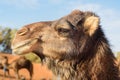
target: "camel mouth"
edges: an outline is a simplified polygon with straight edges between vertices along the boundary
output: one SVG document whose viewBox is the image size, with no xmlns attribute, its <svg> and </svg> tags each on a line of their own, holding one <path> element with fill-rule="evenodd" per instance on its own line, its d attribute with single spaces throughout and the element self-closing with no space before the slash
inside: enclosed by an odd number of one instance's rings
<svg viewBox="0 0 120 80">
<path fill-rule="evenodd" d="M 31 39 L 23 41 L 17 44 L 11 46 L 12 50 L 12 53 L 15 54 L 21 54 L 26 53 L 23 51 L 30 49 L 30 47 L 38 41 L 38 39 L 36 37 L 35 39 Z"/>
<path fill-rule="evenodd" d="M 22 47 L 26 45 L 28 45 L 32 43 L 36 42 L 37 39 L 36 38 L 34 39 L 29 39 L 21 42 L 17 44 L 11 46 L 12 49 L 16 49 Z"/>
</svg>

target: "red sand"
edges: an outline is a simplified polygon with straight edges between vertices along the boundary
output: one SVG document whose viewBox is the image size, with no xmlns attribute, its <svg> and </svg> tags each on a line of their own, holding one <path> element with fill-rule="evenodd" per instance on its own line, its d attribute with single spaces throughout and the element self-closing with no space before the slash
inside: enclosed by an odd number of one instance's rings
<svg viewBox="0 0 120 80">
<path fill-rule="evenodd" d="M 33 71 L 33 76 L 32 80 L 55 80 L 55 78 L 51 71 L 47 69 L 47 67 L 42 65 L 38 63 L 33 63 L 33 65 L 34 71 L 33 69 L 34 73 Z M 11 69 L 10 70 L 10 76 L 8 76 L 4 78 L 3 75 L 3 71 L 4 70 L 0 69 L 0 80 L 16 80 L 14 71 Z M 29 80 L 30 77 L 28 71 L 25 69 L 21 69 L 19 72 L 19 74 L 23 76 L 28 80 Z M 8 57 L 9 63 L 10 63 L 14 60 L 20 56 L 14 56 L 10 54 L 4 54 L 0 53 L 0 55 L 4 55 Z"/>
</svg>

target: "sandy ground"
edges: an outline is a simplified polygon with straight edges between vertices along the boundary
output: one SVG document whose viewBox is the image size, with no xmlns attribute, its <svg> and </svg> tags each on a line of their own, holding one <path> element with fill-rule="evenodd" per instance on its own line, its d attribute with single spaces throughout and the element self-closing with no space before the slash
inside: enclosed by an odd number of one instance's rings
<svg viewBox="0 0 120 80">
<path fill-rule="evenodd" d="M 39 63 L 33 63 L 33 65 L 34 71 L 33 69 L 34 73 L 33 71 L 33 76 L 32 80 L 55 80 L 55 78 L 51 71 L 50 70 L 49 71 L 47 67 L 42 65 Z M 11 69 L 10 70 L 10 74 L 8 77 L 8 75 L 5 77 L 3 77 L 3 71 L 4 70 L 0 69 L 0 80 L 16 80 L 14 71 Z M 21 69 L 19 72 L 20 75 L 26 78 L 25 79 L 25 80 L 29 80 L 30 77 L 28 71 L 25 69 Z M 9 63 L 10 63 L 14 60 L 18 58 L 20 56 L 14 56 L 10 54 L 4 54 L 0 53 L 0 55 L 4 55 L 8 57 Z"/>
</svg>

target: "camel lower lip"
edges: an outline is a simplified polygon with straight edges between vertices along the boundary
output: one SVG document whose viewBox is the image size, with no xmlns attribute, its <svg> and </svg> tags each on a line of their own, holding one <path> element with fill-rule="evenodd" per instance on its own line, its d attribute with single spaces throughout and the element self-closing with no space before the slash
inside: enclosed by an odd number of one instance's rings
<svg viewBox="0 0 120 80">
<path fill-rule="evenodd" d="M 12 50 L 14 50 L 20 48 L 24 46 L 33 44 L 33 43 L 37 42 L 37 39 L 28 39 L 30 40 L 26 40 L 14 45 L 12 45 Z"/>
<path fill-rule="evenodd" d="M 31 40 L 27 40 L 23 42 L 20 42 L 20 44 L 15 44 L 17 45 L 12 46 L 12 53 L 15 54 L 19 55 L 23 54 L 28 53 L 29 50 L 31 46 L 37 42 L 37 39 L 33 39 Z"/>
</svg>

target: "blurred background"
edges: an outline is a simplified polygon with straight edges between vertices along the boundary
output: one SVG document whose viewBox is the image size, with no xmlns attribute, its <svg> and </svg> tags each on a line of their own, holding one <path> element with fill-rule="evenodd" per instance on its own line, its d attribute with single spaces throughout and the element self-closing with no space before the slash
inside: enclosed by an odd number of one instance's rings
<svg viewBox="0 0 120 80">
<path fill-rule="evenodd" d="M 55 20 L 70 13 L 72 10 L 77 9 L 84 11 L 90 11 L 94 12 L 98 15 L 99 15 L 101 19 L 101 23 L 100 23 L 111 45 L 111 47 L 116 57 L 120 55 L 120 4 L 120 0 L 114 0 L 116 1 L 110 0 L 105 0 L 107 1 L 101 0 L 80 0 L 0 0 L 0 52 L 12 53 L 11 52 L 11 46 L 10 48 L 11 43 L 16 31 L 25 25 L 36 22 L 43 21 Z M 32 58 L 34 57 L 30 57 L 28 58 Z M 28 54 L 27 56 L 29 56 Z M 35 59 L 36 61 L 36 58 Z"/>
<path fill-rule="evenodd" d="M 58 19 L 70 13 L 72 10 L 77 9 L 81 10 L 82 11 L 90 11 L 94 12 L 98 15 L 99 15 L 101 21 L 100 24 L 102 27 L 103 31 L 104 31 L 106 36 L 108 39 L 111 46 L 111 48 L 115 56 L 118 58 L 118 59 L 120 63 L 120 0 L 0 0 L 0 56 L 3 55 L 7 56 L 9 58 L 9 62 L 13 60 L 15 56 L 9 54 L 11 54 L 12 53 L 11 46 L 12 39 L 14 38 L 16 31 L 25 25 L 30 24 L 36 22 L 45 21 L 49 21 Z M 46 68 L 41 66 L 41 64 L 38 64 L 41 62 L 40 58 L 36 55 L 32 53 L 28 53 L 30 54 L 25 55 L 26 58 L 35 63 L 33 63 L 34 69 L 34 73 L 38 73 L 33 75 L 33 78 L 37 79 L 46 80 L 53 78 L 53 76 L 51 72 L 47 69 Z M 26 77 L 28 78 L 30 77 L 24 74 L 29 74 L 23 70 L 21 74 Z M 15 74 L 12 72 L 11 73 L 13 78 L 14 76 Z M 0 78 L 0 80 L 1 80 L 2 75 L 3 74 L 0 74 Z M 1 68 L 1 70 L 0 73 L 1 73 L 3 72 Z M 5 80 L 7 79 L 8 80 L 6 76 Z M 11 79 L 13 80 L 15 79 Z M 41 73 L 43 74 L 40 74 Z"/>
</svg>

